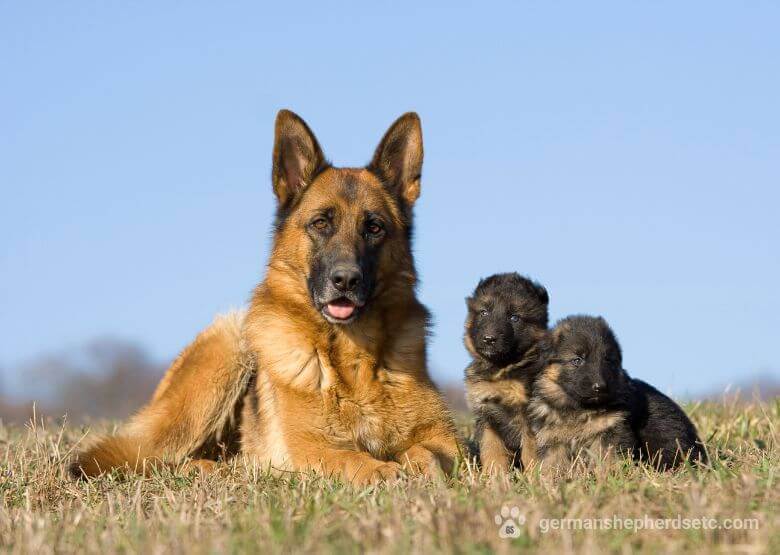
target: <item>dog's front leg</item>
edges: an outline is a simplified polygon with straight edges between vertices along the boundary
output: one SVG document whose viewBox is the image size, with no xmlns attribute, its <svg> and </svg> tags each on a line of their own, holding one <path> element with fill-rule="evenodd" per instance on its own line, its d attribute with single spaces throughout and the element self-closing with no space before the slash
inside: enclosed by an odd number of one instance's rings
<svg viewBox="0 0 780 555">
<path fill-rule="evenodd" d="M 509 471 L 512 460 L 511 455 L 504 442 L 500 436 L 490 424 L 486 424 L 483 430 L 479 443 L 479 449 L 481 465 L 484 471 L 491 474 L 499 474 Z"/>
<path fill-rule="evenodd" d="M 404 469 L 413 474 L 420 474 L 432 478 L 441 476 L 442 470 L 446 475 L 452 472 L 458 458 L 462 452 L 457 435 L 445 425 L 436 425 L 418 435 L 417 441 L 394 458 L 403 465 Z"/>
<path fill-rule="evenodd" d="M 373 484 L 398 478 L 402 471 L 401 465 L 393 461 L 384 461 L 373 458 L 370 454 L 360 451 L 335 448 L 323 440 L 312 440 L 307 438 L 296 446 L 291 454 L 296 467 L 301 470 L 313 470 L 326 476 L 339 478 L 344 481 L 357 485 Z"/>
</svg>

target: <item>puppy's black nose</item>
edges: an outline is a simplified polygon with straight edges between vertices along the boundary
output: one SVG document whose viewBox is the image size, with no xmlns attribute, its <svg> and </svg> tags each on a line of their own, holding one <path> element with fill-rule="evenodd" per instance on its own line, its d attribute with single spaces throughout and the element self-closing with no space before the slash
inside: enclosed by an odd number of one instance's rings
<svg viewBox="0 0 780 555">
<path fill-rule="evenodd" d="M 606 383 L 602 382 L 594 382 L 592 385 L 593 392 L 597 394 L 602 393 L 606 390 Z"/>
<path fill-rule="evenodd" d="M 496 341 L 496 337 L 493 335 L 484 335 L 482 338 L 483 343 L 490 345 L 494 344 Z"/>
<path fill-rule="evenodd" d="M 330 274 L 330 279 L 335 288 L 341 292 L 353 292 L 362 281 L 362 273 L 357 266 L 336 266 Z"/>
</svg>

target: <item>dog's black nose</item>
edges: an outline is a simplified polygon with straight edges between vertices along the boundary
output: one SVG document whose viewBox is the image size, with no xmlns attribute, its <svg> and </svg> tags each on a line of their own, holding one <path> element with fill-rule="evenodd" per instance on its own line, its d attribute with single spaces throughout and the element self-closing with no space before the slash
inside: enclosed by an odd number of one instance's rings
<svg viewBox="0 0 780 555">
<path fill-rule="evenodd" d="M 482 338 L 483 343 L 490 345 L 494 344 L 496 341 L 496 337 L 493 335 L 484 335 Z"/>
<path fill-rule="evenodd" d="M 345 293 L 354 291 L 361 282 L 362 280 L 362 273 L 357 266 L 338 266 L 331 271 L 330 279 L 335 288 L 341 292 Z"/>
<path fill-rule="evenodd" d="M 597 394 L 602 393 L 606 390 L 606 383 L 602 382 L 598 381 L 600 382 L 594 382 L 592 385 L 593 392 Z"/>
</svg>

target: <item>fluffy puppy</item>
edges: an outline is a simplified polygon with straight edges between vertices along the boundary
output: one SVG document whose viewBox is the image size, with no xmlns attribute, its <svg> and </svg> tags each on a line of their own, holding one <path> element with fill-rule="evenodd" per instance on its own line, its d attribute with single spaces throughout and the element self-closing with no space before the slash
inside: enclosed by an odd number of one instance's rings
<svg viewBox="0 0 780 555">
<path fill-rule="evenodd" d="M 589 455 L 601 458 L 616 451 L 631 455 L 637 444 L 630 423 L 630 407 L 624 402 L 628 379 L 622 369 L 621 350 L 612 331 L 603 319 L 573 315 L 559 322 L 550 335 L 550 344 L 541 370 L 534 381 L 532 397 L 528 406 L 528 416 L 536 441 L 538 458 L 542 465 L 552 468 L 565 468 L 576 458 Z"/>
<path fill-rule="evenodd" d="M 537 455 L 542 463 L 552 468 L 570 465 L 576 457 L 595 455 L 599 458 L 617 453 L 648 461 L 663 469 L 674 467 L 689 456 L 692 460 L 705 460 L 706 456 L 693 425 L 682 410 L 673 401 L 642 381 L 632 379 L 622 367 L 622 352 L 614 333 L 602 317 L 571 316 L 559 322 L 550 335 L 550 344 L 541 370 L 534 381 L 532 397 L 528 406 L 529 422 L 537 443 Z"/>
<path fill-rule="evenodd" d="M 468 313 L 465 326 L 464 342 L 473 359 L 465 371 L 465 384 L 467 403 L 476 418 L 474 442 L 483 468 L 492 471 L 501 471 L 528 463 L 536 451 L 525 416 L 525 411 L 530 395 L 530 387 L 539 365 L 540 346 L 547 332 L 549 297 L 544 287 L 516 273 L 495 274 L 480 281 L 472 295 L 467 300 Z"/>
</svg>

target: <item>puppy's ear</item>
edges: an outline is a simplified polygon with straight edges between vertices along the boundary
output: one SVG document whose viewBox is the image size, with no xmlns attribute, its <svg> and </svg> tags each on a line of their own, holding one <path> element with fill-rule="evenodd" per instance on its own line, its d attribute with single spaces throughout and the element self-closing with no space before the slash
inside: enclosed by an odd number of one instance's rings
<svg viewBox="0 0 780 555">
<path fill-rule="evenodd" d="M 538 300 L 544 304 L 549 304 L 549 296 L 546 288 L 539 284 L 535 282 L 533 284 Z"/>
<path fill-rule="evenodd" d="M 380 176 L 384 183 L 397 198 L 403 202 L 406 207 L 411 207 L 420 195 L 420 181 L 423 159 L 423 146 L 421 124 L 419 116 L 412 111 L 403 115 L 394 122 L 379 143 L 368 169 Z"/>
<path fill-rule="evenodd" d="M 302 118 L 288 110 L 280 110 L 277 115 L 275 125 L 272 178 L 274 192 L 280 205 L 286 204 L 305 188 L 317 174 L 327 167 L 327 163 L 316 138 Z"/>
<path fill-rule="evenodd" d="M 570 331 L 570 326 L 568 322 L 562 321 L 555 326 L 549 333 L 549 342 L 552 349 L 556 348 L 561 342 L 566 333 Z"/>
<path fill-rule="evenodd" d="M 539 352 L 540 359 L 544 361 L 549 359 L 554 352 L 554 344 L 553 335 L 551 331 L 545 330 L 542 335 L 537 342 L 537 348 Z"/>
<path fill-rule="evenodd" d="M 548 330 L 541 331 L 537 341 L 538 346 L 542 350 L 549 350 L 552 346 L 552 332 Z"/>
</svg>

